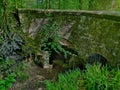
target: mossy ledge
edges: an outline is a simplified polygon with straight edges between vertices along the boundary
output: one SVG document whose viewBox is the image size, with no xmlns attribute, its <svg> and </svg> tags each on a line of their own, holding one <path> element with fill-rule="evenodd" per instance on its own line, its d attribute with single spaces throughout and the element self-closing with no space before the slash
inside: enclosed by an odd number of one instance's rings
<svg viewBox="0 0 120 90">
<path fill-rule="evenodd" d="M 46 9 L 48 10 L 42 9 L 18 9 L 19 13 L 29 13 L 30 14 L 31 13 L 44 15 L 48 14 L 55 15 L 57 14 L 62 15 L 68 15 L 83 16 L 89 16 L 98 18 L 107 19 L 111 20 L 120 21 L 120 12 L 112 11 L 95 11 L 81 10 L 60 10 Z"/>
</svg>

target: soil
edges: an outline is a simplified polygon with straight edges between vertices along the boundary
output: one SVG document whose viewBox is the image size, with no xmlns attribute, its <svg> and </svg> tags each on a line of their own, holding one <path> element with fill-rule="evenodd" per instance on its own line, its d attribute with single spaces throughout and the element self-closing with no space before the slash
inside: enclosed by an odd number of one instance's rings
<svg viewBox="0 0 120 90">
<path fill-rule="evenodd" d="M 62 68 L 59 66 L 57 66 L 51 69 L 44 69 L 41 67 L 35 65 L 29 64 L 27 64 L 27 70 L 26 71 L 29 75 L 29 77 L 26 81 L 22 82 L 18 82 L 14 83 L 14 85 L 8 90 L 45 90 L 45 83 L 44 85 L 45 80 L 50 80 L 54 81 L 57 80 L 58 73 L 62 72 Z"/>
</svg>

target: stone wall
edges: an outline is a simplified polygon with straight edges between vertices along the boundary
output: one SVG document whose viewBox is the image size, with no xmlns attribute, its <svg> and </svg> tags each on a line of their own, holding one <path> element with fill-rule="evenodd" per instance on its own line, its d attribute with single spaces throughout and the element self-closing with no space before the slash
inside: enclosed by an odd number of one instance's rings
<svg viewBox="0 0 120 90">
<path fill-rule="evenodd" d="M 74 47 L 79 53 L 79 57 L 84 59 L 85 61 L 88 57 L 88 56 L 94 53 L 98 53 L 104 56 L 112 66 L 120 64 L 120 42 L 120 22 L 118 21 L 114 21 L 114 19 L 110 20 L 111 17 L 109 19 L 105 19 L 95 18 L 94 16 L 90 17 L 89 15 L 84 16 L 76 15 L 63 15 L 55 14 L 51 16 L 49 14 L 43 15 L 39 13 L 34 13 L 26 12 L 28 13 L 20 14 L 20 16 L 23 27 L 24 32 L 28 33 L 30 37 L 34 38 L 37 34 L 42 28 L 43 25 L 47 24 L 47 23 L 49 20 L 49 18 L 54 18 L 53 21 L 59 23 L 60 27 L 59 34 L 63 37 L 71 41 Z M 89 7 L 89 9 L 94 10 L 117 10 L 120 4 L 119 0 L 106 0 L 106 3 L 104 0 L 104 3 L 100 0 L 99 6 L 101 3 L 101 6 L 96 7 L 95 6 Z M 97 6 L 97 4 L 95 5 Z"/>
<path fill-rule="evenodd" d="M 109 20 L 105 19 L 101 19 L 92 17 L 84 16 L 60 16 L 56 15 L 56 18 L 55 16 L 53 22 L 57 21 L 56 22 L 60 23 L 60 30 L 59 34 L 63 37 L 67 39 L 72 42 L 73 45 L 79 53 L 80 57 L 84 58 L 86 61 L 86 58 L 90 55 L 94 53 L 98 53 L 102 55 L 108 59 L 108 62 L 112 64 L 113 65 L 119 64 L 120 62 L 119 60 L 120 56 L 120 39 L 120 22 L 116 21 Z M 31 20 L 28 26 L 30 27 L 28 28 L 26 28 L 27 33 L 29 33 L 29 37 L 30 35 L 32 37 L 36 35 L 38 31 L 40 31 L 43 24 L 46 24 L 49 19 L 47 18 L 42 18 L 38 17 L 40 18 L 35 18 Z"/>
</svg>

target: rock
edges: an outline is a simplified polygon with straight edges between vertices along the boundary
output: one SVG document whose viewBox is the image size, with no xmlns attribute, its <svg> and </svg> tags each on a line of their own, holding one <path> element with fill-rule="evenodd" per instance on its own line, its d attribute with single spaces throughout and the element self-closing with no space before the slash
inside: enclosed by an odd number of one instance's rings
<svg viewBox="0 0 120 90">
<path fill-rule="evenodd" d="M 44 90 L 42 88 L 38 88 L 38 90 Z"/>
<path fill-rule="evenodd" d="M 43 68 L 46 69 L 52 69 L 53 65 L 47 64 L 48 65 L 44 65 Z"/>
<path fill-rule="evenodd" d="M 37 75 L 35 78 L 39 80 L 44 80 L 46 78 L 40 75 Z"/>
</svg>

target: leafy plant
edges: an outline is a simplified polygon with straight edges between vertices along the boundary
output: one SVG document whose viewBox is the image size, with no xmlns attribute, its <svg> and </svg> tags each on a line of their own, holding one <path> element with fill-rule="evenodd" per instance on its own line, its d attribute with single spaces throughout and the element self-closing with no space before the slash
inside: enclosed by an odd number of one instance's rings
<svg viewBox="0 0 120 90">
<path fill-rule="evenodd" d="M 27 73 L 24 73 L 26 69 L 25 63 L 23 62 L 15 62 L 15 60 L 12 60 L 0 58 L 0 90 L 6 90 L 11 87 L 14 82 L 16 82 L 16 80 L 20 81 L 21 82 L 25 81 L 29 76 Z"/>
<path fill-rule="evenodd" d="M 64 56 L 67 57 L 67 55 L 72 55 L 72 53 L 66 50 L 61 46 L 63 45 L 60 45 L 59 41 L 60 40 L 56 41 L 52 39 L 49 40 L 48 38 L 48 40 L 44 42 L 42 48 L 44 49 L 42 50 L 48 51 L 51 56 L 52 51 L 53 52 L 54 51 L 59 54 L 60 52 L 64 53 Z"/>
<path fill-rule="evenodd" d="M 85 83 L 87 87 L 88 90 L 97 90 L 95 89 L 99 90 L 103 89 L 107 89 L 107 86 L 109 82 L 108 77 L 110 76 L 110 72 L 105 68 L 101 68 L 101 65 L 97 65 L 99 66 L 88 66 L 85 74 L 86 75 L 85 79 Z"/>
<path fill-rule="evenodd" d="M 8 88 L 10 88 L 15 81 L 16 83 L 15 76 L 16 78 L 16 74 L 14 73 L 12 73 L 8 75 L 9 76 L 3 79 L 0 79 L 0 90 L 8 90 Z"/>
<path fill-rule="evenodd" d="M 63 73 L 65 74 L 60 74 L 58 77 L 58 82 L 54 82 L 48 81 L 44 82 L 46 83 L 46 89 L 49 90 L 72 90 L 70 89 L 74 90 L 78 90 L 79 89 L 78 85 L 79 87 L 78 78 L 81 77 L 82 74 L 79 69 L 75 69 L 77 70 L 71 71 L 71 70 L 67 72 Z"/>
<path fill-rule="evenodd" d="M 23 82 L 29 78 L 29 75 L 25 72 L 22 71 L 21 73 L 20 70 L 17 74 L 17 81 L 22 82 Z"/>
<path fill-rule="evenodd" d="M 60 27 L 58 23 L 55 21 L 53 23 L 53 18 L 49 18 L 48 22 L 46 22 L 48 23 L 44 25 L 36 36 L 35 38 L 35 42 L 37 45 L 35 46 L 39 46 L 38 47 L 37 51 L 40 47 L 41 49 L 41 50 L 50 52 L 49 53 L 49 57 L 51 55 L 53 51 L 57 53 L 62 52 L 63 52 L 66 57 L 68 53 L 67 52 L 60 44 L 59 41 L 60 41 L 62 37 L 59 35 L 59 31 Z M 36 61 L 39 62 L 39 60 Z"/>
<path fill-rule="evenodd" d="M 97 65 L 86 65 L 86 69 L 87 68 L 85 71 L 81 71 L 78 69 L 74 69 L 76 70 L 69 71 L 59 75 L 58 79 L 59 80 L 55 82 L 51 81 L 47 81 L 45 82 L 46 86 L 46 89 L 49 90 L 72 90 L 70 89 L 75 90 L 119 90 L 120 88 L 120 71 L 118 68 L 117 70 L 112 68 L 110 71 L 107 66 L 102 68 L 100 64 Z"/>
<path fill-rule="evenodd" d="M 6 39 L 4 39 L 3 43 L 2 43 L 0 51 L 2 55 L 6 57 L 11 56 L 14 54 L 20 54 L 15 51 L 20 51 L 21 47 L 23 43 L 23 41 L 20 36 L 16 34 L 12 34 L 10 33 L 9 37 Z M 9 38 L 9 39 L 8 40 L 8 38 Z"/>
<path fill-rule="evenodd" d="M 1 21 L 2 21 L 1 25 L 1 29 L 0 30 L 2 33 L 0 33 L 0 55 L 1 55 L 6 58 L 12 56 L 16 54 L 20 54 L 21 47 L 23 43 L 23 40 L 20 35 L 19 35 L 15 32 L 16 28 L 15 27 L 15 23 L 13 19 L 12 11 L 14 12 L 15 7 L 12 7 L 10 3 L 11 2 L 13 5 L 13 2 L 11 1 L 7 1 L 2 0 L 1 4 L 2 4 L 1 8 L 2 14 L 1 18 L 2 17 Z"/>
<path fill-rule="evenodd" d="M 11 15 L 11 10 L 15 9 L 15 6 L 13 9 L 10 5 L 9 7 L 10 0 L 8 3 L 6 0 L 1 0 L 0 6 L 1 8 L 0 7 L 0 12 L 3 12 L 0 15 L 2 18 L 0 22 L 0 27 L 1 25 L 0 30 L 0 90 L 6 90 L 13 85 L 11 84 L 14 83 L 16 80 L 15 79 L 17 76 L 20 70 L 23 70 L 23 66 L 21 66 L 21 61 L 20 63 L 21 58 L 21 56 L 20 58 L 22 52 L 21 48 L 23 44 L 23 40 L 21 36 L 17 33 L 15 31 L 15 26 L 13 22 L 14 20 L 10 19 L 13 18 L 12 13 Z M 12 1 L 11 2 L 12 4 Z"/>
</svg>

